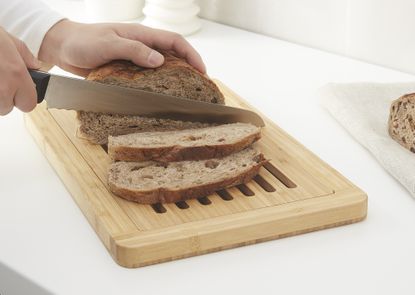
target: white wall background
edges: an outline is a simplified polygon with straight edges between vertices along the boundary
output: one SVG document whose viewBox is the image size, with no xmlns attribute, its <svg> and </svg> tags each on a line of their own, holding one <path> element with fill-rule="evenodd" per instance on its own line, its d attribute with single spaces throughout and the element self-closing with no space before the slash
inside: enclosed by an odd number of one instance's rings
<svg viewBox="0 0 415 295">
<path fill-rule="evenodd" d="M 342 54 L 415 74 L 415 0 L 410 0 L 196 0 L 201 7 L 201 17 L 282 39 Z"/>
</svg>

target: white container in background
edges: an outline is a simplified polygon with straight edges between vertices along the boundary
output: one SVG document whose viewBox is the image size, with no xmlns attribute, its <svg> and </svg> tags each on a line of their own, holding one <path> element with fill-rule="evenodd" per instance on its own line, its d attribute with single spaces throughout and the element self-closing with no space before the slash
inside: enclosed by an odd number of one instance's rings
<svg viewBox="0 0 415 295">
<path fill-rule="evenodd" d="M 84 0 L 87 13 L 89 18 L 93 21 L 101 22 L 120 21 L 127 21 L 137 19 L 142 16 L 142 9 L 144 4 L 144 0 Z"/>
<path fill-rule="evenodd" d="M 200 10 L 199 6 L 193 3 L 193 0 L 147 0 L 143 12 L 145 16 L 142 24 L 151 27 L 175 32 L 184 35 L 189 35 L 199 30 L 201 26 L 201 22 L 197 15 Z"/>
</svg>

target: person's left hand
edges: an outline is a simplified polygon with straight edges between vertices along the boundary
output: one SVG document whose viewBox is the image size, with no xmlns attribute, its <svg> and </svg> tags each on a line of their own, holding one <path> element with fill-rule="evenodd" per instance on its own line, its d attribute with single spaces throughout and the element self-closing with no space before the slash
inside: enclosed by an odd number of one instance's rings
<svg viewBox="0 0 415 295">
<path fill-rule="evenodd" d="M 200 56 L 194 48 L 182 37 L 175 33 L 150 28 L 137 24 L 124 24 L 118 23 L 96 24 L 87 24 L 77 23 L 67 20 L 62 20 L 53 26 L 46 35 L 42 43 L 39 53 L 38 58 L 44 62 L 57 65 L 63 69 L 78 75 L 86 76 L 90 70 L 113 60 L 120 59 L 129 60 L 140 66 L 152 68 L 157 67 L 163 64 L 164 58 L 156 49 L 172 51 L 178 56 L 186 59 L 188 63 L 204 74 L 207 71 Z"/>
</svg>

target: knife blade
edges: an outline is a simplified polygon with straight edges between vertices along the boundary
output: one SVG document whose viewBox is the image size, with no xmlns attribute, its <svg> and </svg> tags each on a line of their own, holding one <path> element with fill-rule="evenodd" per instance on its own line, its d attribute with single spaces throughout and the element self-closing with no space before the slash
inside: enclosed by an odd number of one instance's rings
<svg viewBox="0 0 415 295">
<path fill-rule="evenodd" d="M 163 118 L 186 121 L 213 123 L 231 123 L 238 122 L 251 123 L 257 126 L 265 126 L 264 122 L 260 116 L 254 112 L 244 109 L 199 101 L 125 87 L 104 84 L 96 82 L 56 75 L 45 72 L 33 70 L 28 70 L 36 86 L 39 104 L 45 99 L 48 108 L 123 114 L 130 115 L 138 115 L 146 117 Z"/>
</svg>

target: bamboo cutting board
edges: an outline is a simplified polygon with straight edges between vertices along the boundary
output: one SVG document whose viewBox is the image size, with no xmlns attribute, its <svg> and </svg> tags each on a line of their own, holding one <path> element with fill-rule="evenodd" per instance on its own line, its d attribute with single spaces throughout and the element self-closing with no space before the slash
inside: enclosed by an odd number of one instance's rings
<svg viewBox="0 0 415 295">
<path fill-rule="evenodd" d="M 356 222 L 364 219 L 367 211 L 367 198 L 366 194 L 305 148 L 268 119 L 264 118 L 267 126 L 263 130 L 263 138 L 255 145 L 271 161 L 261 168 L 259 175 L 248 184 L 220 191 L 207 197 L 170 204 L 142 205 L 130 202 L 115 196 L 108 190 L 107 180 L 107 171 L 110 161 L 104 147 L 90 144 L 76 137 L 77 124 L 75 112 L 62 110 L 47 110 L 43 103 L 32 112 L 25 115 L 26 126 L 88 220 L 116 262 L 123 266 L 132 268 L 207 253 Z M 226 97 L 227 104 L 245 108 L 251 108 L 246 102 L 218 81 L 216 82 Z"/>
</svg>

